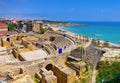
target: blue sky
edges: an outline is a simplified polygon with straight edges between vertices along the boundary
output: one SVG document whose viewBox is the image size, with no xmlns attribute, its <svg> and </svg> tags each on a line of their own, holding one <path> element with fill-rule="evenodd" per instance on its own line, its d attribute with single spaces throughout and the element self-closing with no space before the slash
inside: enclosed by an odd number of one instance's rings
<svg viewBox="0 0 120 83">
<path fill-rule="evenodd" d="M 75 21 L 120 21 L 120 0 L 0 0 L 0 17 L 11 17 L 18 18 L 35 19 L 45 19 L 52 20 Z"/>
</svg>

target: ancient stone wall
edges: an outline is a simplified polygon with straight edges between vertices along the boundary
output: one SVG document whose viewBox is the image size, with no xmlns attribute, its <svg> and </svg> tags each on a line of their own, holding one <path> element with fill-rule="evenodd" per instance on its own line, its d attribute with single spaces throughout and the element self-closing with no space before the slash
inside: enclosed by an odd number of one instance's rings
<svg viewBox="0 0 120 83">
<path fill-rule="evenodd" d="M 54 66 L 53 70 L 55 75 L 57 78 L 57 83 L 74 83 L 75 82 L 76 72 L 73 70 L 69 68 L 65 67 L 65 69 L 63 66 L 63 68 L 56 66 Z M 68 72 L 69 70 L 69 74 Z M 67 70 L 67 71 L 66 72 L 66 70 Z M 72 70 L 72 71 L 71 72 L 71 70 Z"/>
<path fill-rule="evenodd" d="M 88 46 L 85 50 L 85 54 L 83 58 L 85 62 L 86 61 L 89 65 L 90 63 L 91 69 L 93 67 L 95 63 L 99 60 L 102 55 L 102 51 L 94 46 L 94 44 L 93 46 L 92 44 Z"/>
<path fill-rule="evenodd" d="M 82 59 L 84 55 L 84 48 L 81 48 L 79 47 L 71 51 L 70 56 L 77 58 L 82 60 Z"/>
<path fill-rule="evenodd" d="M 0 79 L 1 77 L 6 78 L 6 74 L 4 75 L 1 73 L 5 73 L 9 71 L 7 70 L 12 70 L 17 68 L 21 68 L 23 65 L 25 67 L 29 74 L 33 76 L 33 74 L 34 76 L 36 72 L 39 71 L 40 68 L 45 67 L 46 67 L 46 65 L 50 64 L 50 63 L 54 65 L 54 64 L 58 65 L 62 65 L 65 64 L 67 57 L 69 54 L 70 53 L 67 53 L 62 55 L 56 56 L 54 56 L 43 59 L 32 61 L 26 61 L 14 63 L 10 63 L 3 65 L 1 65 L 0 72 Z"/>
</svg>

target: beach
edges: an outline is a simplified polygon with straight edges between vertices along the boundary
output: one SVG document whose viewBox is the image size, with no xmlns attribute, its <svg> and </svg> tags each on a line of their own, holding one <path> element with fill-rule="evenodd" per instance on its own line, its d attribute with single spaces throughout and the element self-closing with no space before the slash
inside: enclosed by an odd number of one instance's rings
<svg viewBox="0 0 120 83">
<path fill-rule="evenodd" d="M 51 26 L 51 27 L 54 31 L 57 31 L 60 30 L 63 31 L 65 34 L 67 34 L 73 37 L 77 37 L 78 38 L 78 35 L 81 35 L 81 34 L 77 34 L 67 30 L 66 30 L 63 28 L 64 26 Z M 108 42 L 110 47 L 117 47 L 117 48 L 120 48 L 120 44 L 116 44 L 116 43 Z M 104 40 L 100 40 L 101 43 L 104 43 L 105 42 Z M 89 38 L 94 39 L 95 39 L 88 36 Z M 82 34 L 83 35 L 83 34 Z"/>
<path fill-rule="evenodd" d="M 56 31 L 60 30 L 69 35 L 73 37 L 77 36 L 76 35 L 76 34 L 69 31 L 63 29 L 57 26 L 51 26 L 51 28 L 55 31 Z"/>
<path fill-rule="evenodd" d="M 82 35 L 87 36 L 92 38 L 101 40 L 106 41 L 113 43 L 118 44 L 120 45 L 120 38 L 119 34 L 120 36 L 119 30 L 120 32 L 120 22 L 80 22 L 79 21 L 74 23 L 77 23 L 82 24 L 80 23 L 84 24 L 82 23 L 87 24 L 89 25 L 87 26 L 65 26 L 59 27 L 67 31 L 73 32 L 73 33 Z"/>
</svg>

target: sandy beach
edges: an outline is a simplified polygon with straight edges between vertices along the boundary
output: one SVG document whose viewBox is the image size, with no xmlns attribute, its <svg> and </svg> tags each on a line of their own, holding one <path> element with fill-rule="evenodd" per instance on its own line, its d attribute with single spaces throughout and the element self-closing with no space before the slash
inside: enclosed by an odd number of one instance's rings
<svg viewBox="0 0 120 83">
<path fill-rule="evenodd" d="M 64 31 L 64 33 L 69 35 L 73 37 L 76 37 L 77 34 L 73 33 L 69 31 L 67 31 L 57 26 L 51 26 L 51 28 L 55 31 L 59 30 Z"/>
<path fill-rule="evenodd" d="M 77 37 L 77 34 L 74 33 L 63 29 L 61 28 L 59 27 L 61 26 L 51 26 L 51 28 L 55 31 L 59 30 L 64 31 L 65 31 L 65 33 L 73 37 Z M 112 47 L 116 47 L 120 48 L 120 45 L 118 44 L 113 43 L 109 42 L 109 45 Z M 102 43 L 106 41 L 100 40 L 101 44 Z"/>
</svg>

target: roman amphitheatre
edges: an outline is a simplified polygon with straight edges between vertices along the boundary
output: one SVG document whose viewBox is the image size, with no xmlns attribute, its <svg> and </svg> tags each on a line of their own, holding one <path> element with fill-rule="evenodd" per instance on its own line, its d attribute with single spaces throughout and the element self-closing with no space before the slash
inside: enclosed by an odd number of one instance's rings
<svg viewBox="0 0 120 83">
<path fill-rule="evenodd" d="M 85 82 L 86 83 L 90 83 L 92 78 L 92 70 L 93 66 L 91 66 L 95 63 L 96 59 L 100 59 L 102 53 L 101 49 L 94 46 L 93 40 L 94 39 L 83 36 L 77 35 L 71 35 L 64 31 L 59 30 L 55 31 L 53 30 L 49 30 L 43 34 L 31 33 L 23 33 L 15 35 L 6 36 L 2 36 L 0 44 L 1 44 L 0 49 L 0 80 L 6 83 L 81 83 Z"/>
</svg>

